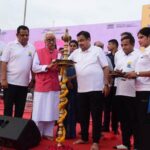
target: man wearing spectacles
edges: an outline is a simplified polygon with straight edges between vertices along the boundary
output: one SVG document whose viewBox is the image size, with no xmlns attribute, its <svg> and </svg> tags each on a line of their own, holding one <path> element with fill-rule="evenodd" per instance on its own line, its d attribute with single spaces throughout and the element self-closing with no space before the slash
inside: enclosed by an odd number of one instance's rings
<svg viewBox="0 0 150 150">
<path fill-rule="evenodd" d="M 39 49 L 35 54 L 33 62 L 33 66 L 32 69 L 35 74 L 35 81 L 36 79 L 35 86 L 34 94 L 33 107 L 33 111 L 32 118 L 36 123 L 40 131 L 42 137 L 52 141 L 53 138 L 53 130 L 55 122 L 55 120 L 58 120 L 59 110 L 58 112 L 59 94 L 60 89 L 59 84 L 58 75 L 59 71 L 57 65 L 54 64 L 53 61 L 58 58 L 59 52 L 56 48 L 56 40 L 55 35 L 51 32 L 47 32 L 45 36 L 45 48 Z"/>
</svg>

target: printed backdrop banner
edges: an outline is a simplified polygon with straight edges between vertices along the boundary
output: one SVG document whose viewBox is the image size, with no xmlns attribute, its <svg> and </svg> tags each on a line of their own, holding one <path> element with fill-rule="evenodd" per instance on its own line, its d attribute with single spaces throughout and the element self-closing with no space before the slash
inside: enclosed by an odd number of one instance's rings
<svg viewBox="0 0 150 150">
<path fill-rule="evenodd" d="M 71 26 L 67 26 L 68 30 L 69 28 L 69 33 L 72 37 L 72 39 L 76 39 L 76 34 L 82 30 L 87 31 L 89 31 L 91 35 L 91 42 L 93 43 L 98 40 L 104 43 L 104 49 L 107 51 L 108 40 L 116 38 L 120 44 L 120 34 L 123 32 L 131 32 L 135 38 L 136 42 L 135 47 L 137 48 L 139 47 L 137 37 L 137 33 L 141 27 L 141 21 L 129 21 L 127 22 L 119 22 L 111 23 L 95 24 L 81 25 Z M 57 41 L 57 48 L 63 47 L 63 42 L 61 39 L 61 38 L 65 31 L 66 27 L 65 26 L 63 27 L 52 27 L 42 28 L 30 29 L 30 37 L 29 41 L 35 45 L 37 49 L 44 47 L 44 41 L 43 43 L 44 36 L 47 31 L 51 31 L 51 32 L 55 33 Z M 6 31 L 2 31 L 2 33 L 0 36 L 0 40 L 6 43 L 11 42 L 9 41 L 15 40 L 16 36 L 16 30 L 4 30 Z M 121 47 L 119 43 L 119 45 L 119 50 Z"/>
</svg>

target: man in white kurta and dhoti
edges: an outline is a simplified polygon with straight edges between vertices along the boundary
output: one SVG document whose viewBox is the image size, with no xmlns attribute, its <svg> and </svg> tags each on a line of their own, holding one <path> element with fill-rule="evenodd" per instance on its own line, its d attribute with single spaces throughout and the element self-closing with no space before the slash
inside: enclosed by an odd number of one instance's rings
<svg viewBox="0 0 150 150">
<path fill-rule="evenodd" d="M 58 120 L 59 114 L 58 108 L 59 98 L 59 91 L 60 91 L 58 75 L 58 68 L 57 66 L 53 64 L 53 60 L 57 59 L 58 57 L 58 50 L 55 49 L 56 41 L 55 35 L 51 32 L 47 32 L 45 36 L 45 48 L 37 50 L 34 57 L 33 63 L 33 67 L 32 69 L 35 74 L 35 81 L 36 79 L 35 86 L 34 94 L 33 107 L 33 111 L 32 118 L 36 123 L 40 131 L 42 137 L 46 138 L 47 139 L 52 139 L 53 135 L 53 130 L 55 122 L 55 120 Z"/>
</svg>

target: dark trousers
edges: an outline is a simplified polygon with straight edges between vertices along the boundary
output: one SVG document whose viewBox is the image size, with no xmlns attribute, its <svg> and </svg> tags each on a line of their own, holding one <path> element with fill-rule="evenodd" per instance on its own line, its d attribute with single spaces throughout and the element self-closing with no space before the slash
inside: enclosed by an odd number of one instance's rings
<svg viewBox="0 0 150 150">
<path fill-rule="evenodd" d="M 150 139 L 149 141 L 150 135 L 150 113 L 148 111 L 148 105 L 150 98 L 150 92 L 148 91 L 139 91 L 141 92 L 137 92 L 136 94 L 137 106 L 136 104 L 137 108 L 136 111 L 137 109 L 138 123 L 137 121 L 138 125 L 138 131 L 139 145 L 139 149 L 142 150 L 150 150 Z"/>
<path fill-rule="evenodd" d="M 94 142 L 98 143 L 100 138 L 101 129 L 102 119 L 102 118 L 103 101 L 104 101 L 103 95 L 101 91 L 92 91 L 94 92 L 78 93 L 78 97 L 79 113 L 80 117 L 81 131 L 82 140 L 87 141 L 88 141 L 88 136 L 89 136 L 88 132 L 89 126 L 90 113 L 91 113 L 92 119 L 92 134 L 93 142 Z"/>
<path fill-rule="evenodd" d="M 104 127 L 104 131 L 109 131 L 111 118 L 112 105 L 112 101 L 114 101 L 115 95 L 115 91 L 116 91 L 115 87 L 111 87 L 110 93 L 106 98 L 105 96 L 104 105 L 104 121 L 103 125 Z M 115 126 L 116 126 L 116 127 L 115 127 L 113 127 L 117 129 L 117 127 L 117 125 L 116 125 L 117 123 L 114 123 L 116 120 L 114 116 L 114 115 L 113 113 L 114 120 L 112 121 L 114 125 Z"/>
<path fill-rule="evenodd" d="M 112 119 L 111 117 L 112 125 L 112 131 L 114 131 L 114 133 L 117 133 L 118 131 L 120 119 L 120 115 L 119 117 L 120 113 L 120 104 L 119 103 L 120 99 L 116 96 L 115 97 L 116 91 L 116 87 L 112 87 L 112 94 L 113 92 L 112 99 Z"/>
<path fill-rule="evenodd" d="M 122 134 L 122 138 L 123 144 L 129 148 L 131 147 L 130 140 L 131 136 L 135 137 L 134 138 L 134 147 L 137 148 L 137 122 L 136 105 L 136 99 L 133 97 L 122 96 L 118 96 L 118 97 L 120 100 L 120 119 Z"/>
<path fill-rule="evenodd" d="M 24 112 L 24 110 L 27 94 L 28 88 L 26 87 L 13 85 L 9 84 L 7 89 L 4 89 L 4 115 L 8 116 L 12 116 L 13 112 L 13 105 L 15 105 L 15 112 L 14 116 L 17 117 L 22 117 Z"/>
<path fill-rule="evenodd" d="M 68 112 L 66 117 L 64 121 L 64 125 L 66 130 L 66 138 L 70 139 L 71 138 L 75 138 L 76 136 L 76 131 L 77 115 L 77 91 L 75 90 L 69 90 L 68 97 L 67 95 L 68 101 L 68 105 L 67 103 L 66 108 L 67 112 Z"/>
<path fill-rule="evenodd" d="M 110 117 L 111 113 L 110 115 L 111 111 L 111 99 L 110 94 L 109 96 L 104 98 L 104 116 L 103 127 L 103 131 L 108 131 L 109 133 L 110 123 Z"/>
</svg>

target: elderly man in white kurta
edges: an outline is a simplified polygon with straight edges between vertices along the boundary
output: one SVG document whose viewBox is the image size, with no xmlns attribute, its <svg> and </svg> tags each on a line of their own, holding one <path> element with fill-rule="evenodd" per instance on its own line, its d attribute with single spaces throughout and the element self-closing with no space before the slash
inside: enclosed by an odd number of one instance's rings
<svg viewBox="0 0 150 150">
<path fill-rule="evenodd" d="M 53 33 L 52 33 L 47 32 L 45 36 L 45 48 L 37 50 L 37 51 L 34 58 L 33 65 L 33 71 L 35 74 L 35 81 L 36 79 L 35 87 L 33 105 L 33 113 L 32 118 L 36 123 L 40 131 L 42 136 L 47 139 L 52 139 L 53 135 L 53 130 L 55 122 L 58 118 L 58 114 L 59 92 L 60 90 L 58 76 L 58 69 L 56 65 L 53 65 L 53 60 L 57 59 L 58 55 L 58 50 L 55 49 L 56 39 Z"/>
</svg>

